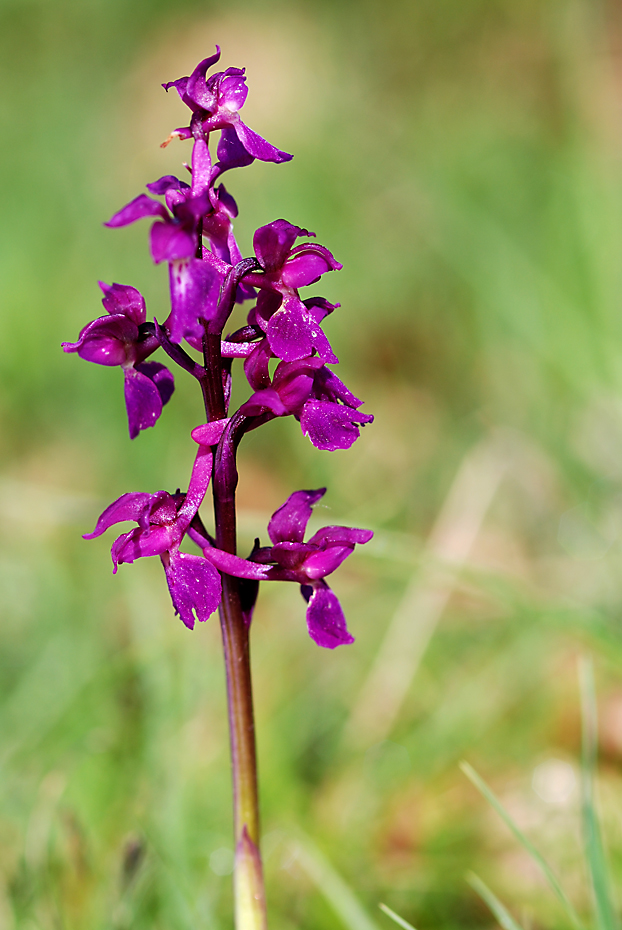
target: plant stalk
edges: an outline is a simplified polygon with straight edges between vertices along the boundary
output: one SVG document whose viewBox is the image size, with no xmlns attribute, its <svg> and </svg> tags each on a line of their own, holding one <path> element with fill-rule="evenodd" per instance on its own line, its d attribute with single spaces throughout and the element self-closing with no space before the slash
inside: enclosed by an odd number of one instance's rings
<svg viewBox="0 0 622 930">
<path fill-rule="evenodd" d="M 238 579 L 222 573 L 222 597 L 219 609 L 226 673 L 233 793 L 235 855 L 234 874 L 235 930 L 266 930 L 267 924 L 263 871 L 259 848 L 259 813 L 255 735 L 249 641 L 249 634 L 242 611 Z M 223 469 L 224 475 L 212 482 L 214 505 L 216 546 L 235 555 L 237 546 L 235 491 L 238 477 L 235 469 Z M 203 388 L 207 415 L 211 421 L 226 417 L 220 353 L 220 333 L 211 333 L 206 328 L 204 347 L 206 382 Z"/>
</svg>

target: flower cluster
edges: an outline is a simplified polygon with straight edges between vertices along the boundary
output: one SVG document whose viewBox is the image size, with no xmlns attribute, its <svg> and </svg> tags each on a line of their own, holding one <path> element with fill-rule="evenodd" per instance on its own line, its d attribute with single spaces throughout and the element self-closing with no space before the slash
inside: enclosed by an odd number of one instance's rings
<svg viewBox="0 0 622 930">
<path fill-rule="evenodd" d="M 193 140 L 188 180 L 167 175 L 147 185 L 147 190 L 115 213 L 105 225 L 116 228 L 150 217 L 150 249 L 154 263 L 169 263 L 170 313 L 164 323 L 147 322 L 144 298 L 134 287 L 101 283 L 106 314 L 85 326 L 76 343 L 63 343 L 63 348 L 97 364 L 122 367 L 130 437 L 155 424 L 174 389 L 173 375 L 162 363 L 146 360 L 159 348 L 201 384 L 208 422 L 192 431 L 199 448 L 187 491 L 125 494 L 104 511 L 89 539 L 126 520 L 138 526 L 120 536 L 112 546 L 113 566 L 147 556 L 160 555 L 175 610 L 189 628 L 215 611 L 221 597 L 221 574 L 234 577 L 245 596 L 245 617 L 249 623 L 259 581 L 282 580 L 297 582 L 306 601 L 309 634 L 320 645 L 329 648 L 352 641 L 338 601 L 325 580 L 359 543 L 368 542 L 372 532 L 337 526 L 323 527 L 305 543 L 304 536 L 312 506 L 326 490 L 296 491 L 271 518 L 268 528 L 271 547 L 256 546 L 247 560 L 235 554 L 234 514 L 229 513 L 237 479 L 234 454 L 244 433 L 276 417 L 293 415 L 315 448 L 331 451 L 349 448 L 373 417 L 360 411 L 361 403 L 328 366 L 339 363 L 321 324 L 337 307 L 321 297 L 301 297 L 299 291 L 342 267 L 327 248 L 314 241 L 314 233 L 279 218 L 255 231 L 252 258 L 243 258 L 232 228 L 238 213 L 236 202 L 220 179 L 223 173 L 258 160 L 279 163 L 291 159 L 248 127 L 239 116 L 248 92 L 243 69 L 233 68 L 207 76 L 220 57 L 220 49 L 197 65 L 192 74 L 162 86 L 175 89 L 190 112 L 188 125 L 174 130 L 169 139 Z M 232 360 L 241 358 L 252 394 L 232 416 L 228 415 Z M 206 532 L 198 513 L 211 480 L 217 513 L 215 539 Z M 245 326 L 223 339 L 224 328 L 235 304 L 252 301 Z M 179 549 L 185 538 L 198 544 L 202 555 L 191 555 Z M 220 133 L 212 160 L 211 134 Z M 203 353 L 200 362 L 191 353 Z"/>
</svg>

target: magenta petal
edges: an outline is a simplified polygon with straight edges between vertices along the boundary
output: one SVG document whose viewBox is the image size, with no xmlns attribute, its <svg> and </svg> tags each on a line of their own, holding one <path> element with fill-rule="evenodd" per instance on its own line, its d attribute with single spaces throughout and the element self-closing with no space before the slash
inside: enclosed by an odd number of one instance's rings
<svg viewBox="0 0 622 930">
<path fill-rule="evenodd" d="M 212 265 L 199 259 L 193 259 L 171 262 L 169 275 L 172 307 L 170 326 L 170 338 L 172 342 L 179 343 L 185 338 L 201 339 L 204 331 L 200 320 L 211 320 L 216 311 L 221 281 L 221 277 Z"/>
<path fill-rule="evenodd" d="M 178 529 L 183 534 L 198 511 L 208 488 L 213 466 L 213 455 L 209 445 L 200 445 L 195 458 L 189 487 L 182 506 L 179 511 L 177 518 Z"/>
<path fill-rule="evenodd" d="M 146 321 L 146 310 L 144 298 L 136 288 L 116 283 L 109 285 L 100 280 L 99 285 L 105 296 L 101 301 L 108 314 L 122 314 L 129 317 L 138 327 Z"/>
<path fill-rule="evenodd" d="M 191 435 L 192 439 L 200 445 L 209 446 L 217 445 L 227 425 L 230 421 L 230 418 L 225 418 L 201 425 L 192 430 Z"/>
<path fill-rule="evenodd" d="M 165 260 L 170 261 L 192 257 L 196 250 L 196 236 L 188 231 L 183 227 L 170 222 L 157 222 L 153 224 L 150 234 L 150 246 L 153 259 L 156 264 Z"/>
<path fill-rule="evenodd" d="M 286 297 L 282 306 L 268 321 L 267 335 L 271 349 L 276 356 L 286 361 L 290 361 L 305 358 L 311 354 L 313 348 L 312 327 L 312 320 L 301 301 L 295 297 Z"/>
<path fill-rule="evenodd" d="M 255 416 L 270 410 L 276 417 L 290 414 L 289 409 L 285 406 L 278 393 L 272 388 L 266 388 L 255 392 L 242 406 L 239 412 L 244 415 L 249 416 Z"/>
<path fill-rule="evenodd" d="M 251 387 L 256 390 L 270 386 L 269 362 L 272 355 L 267 339 L 262 339 L 254 348 L 244 363 L 244 372 Z"/>
<path fill-rule="evenodd" d="M 79 356 L 85 360 L 108 366 L 115 366 L 125 364 L 133 355 L 133 344 L 139 334 L 138 328 L 133 320 L 121 314 L 117 314 L 113 316 L 105 316 L 91 322 L 81 331 L 79 339 L 76 343 L 62 343 L 65 352 L 77 352 Z"/>
<path fill-rule="evenodd" d="M 169 549 L 171 545 L 178 544 L 178 535 L 174 527 L 168 525 L 164 526 L 152 526 L 146 531 L 138 527 L 128 533 L 122 535 L 116 540 L 111 549 L 111 553 L 114 564 L 132 563 L 139 558 L 160 555 Z"/>
<path fill-rule="evenodd" d="M 105 509 L 98 519 L 95 530 L 91 533 L 83 535 L 83 539 L 92 539 L 101 535 L 111 526 L 120 522 L 129 521 L 137 521 L 150 502 L 152 495 L 142 492 L 136 493 L 125 493 Z"/>
<path fill-rule="evenodd" d="M 268 142 L 248 127 L 238 118 L 233 124 L 236 133 L 243 146 L 250 155 L 259 160 L 276 163 L 282 163 L 293 159 L 292 155 L 280 150 Z"/>
<path fill-rule="evenodd" d="M 333 591 L 324 582 L 316 582 L 311 586 L 303 585 L 300 590 L 308 604 L 306 617 L 309 635 L 320 647 L 332 649 L 340 645 L 353 643 L 354 639 L 348 631 L 345 618 L 339 602 Z"/>
<path fill-rule="evenodd" d="M 221 173 L 227 170 L 237 167 L 243 167 L 251 164 L 254 160 L 254 156 L 248 152 L 240 141 L 235 130 L 232 126 L 227 126 L 222 130 L 217 149 L 218 166 Z"/>
<path fill-rule="evenodd" d="M 110 218 L 104 225 L 114 228 L 121 227 L 132 223 L 142 218 L 148 217 L 159 216 L 166 220 L 170 220 L 168 212 L 163 205 L 144 194 L 141 194 L 133 200 Z"/>
<path fill-rule="evenodd" d="M 343 545 L 365 544 L 373 538 L 373 531 L 369 530 L 342 526 L 328 526 L 322 528 L 315 533 L 308 542 L 317 545 L 325 547 L 334 545 L 338 546 Z"/>
<path fill-rule="evenodd" d="M 311 252 L 294 256 L 284 264 L 282 271 L 282 280 L 289 287 L 298 288 L 312 284 L 328 271 L 333 270 L 327 258 L 320 254 Z"/>
<path fill-rule="evenodd" d="M 170 400 L 175 388 L 174 377 L 170 370 L 162 364 L 157 362 L 144 362 L 136 366 L 136 370 L 150 379 L 155 384 L 161 399 L 163 406 Z"/>
<path fill-rule="evenodd" d="M 311 552 L 304 561 L 303 569 L 308 578 L 312 580 L 317 579 L 321 579 L 335 571 L 339 566 L 352 552 L 354 548 L 354 544 L 349 545 L 335 546 L 320 551 Z"/>
<path fill-rule="evenodd" d="M 212 165 L 208 144 L 204 138 L 195 139 L 192 155 L 192 191 L 193 195 L 197 196 L 207 191 L 210 185 Z"/>
<path fill-rule="evenodd" d="M 283 219 L 279 219 L 256 230 L 253 240 L 253 244 L 256 256 L 264 270 L 270 272 L 280 269 L 285 262 L 297 237 L 314 235 L 305 229 L 296 226 Z"/>
<path fill-rule="evenodd" d="M 125 372 L 124 390 L 130 438 L 134 440 L 141 430 L 154 426 L 162 411 L 162 400 L 157 387 L 150 378 L 133 368 L 127 368 Z"/>
<path fill-rule="evenodd" d="M 217 608 L 221 597 L 221 582 L 219 573 L 205 558 L 172 550 L 169 564 L 165 568 L 166 577 L 174 608 L 189 629 L 194 629 L 195 618 L 201 622 L 206 621 Z"/>
<path fill-rule="evenodd" d="M 326 487 L 315 490 L 300 490 L 290 495 L 283 505 L 273 514 L 268 526 L 268 534 L 273 544 L 285 541 L 302 543 L 307 524 L 312 512 L 312 507 L 326 492 Z"/>
<path fill-rule="evenodd" d="M 217 63 L 220 57 L 220 48 L 216 46 L 217 50 L 215 54 L 201 61 L 187 79 L 183 91 L 179 88 L 180 94 L 187 105 L 196 104 L 200 109 L 211 110 L 216 106 L 216 96 L 214 92 L 208 85 L 206 81 L 206 73 L 213 65 Z"/>
<path fill-rule="evenodd" d="M 305 403 L 300 419 L 303 432 L 318 449 L 330 451 L 349 448 L 359 436 L 359 424 L 363 425 L 372 422 L 374 417 L 335 403 L 314 400 Z"/>
<path fill-rule="evenodd" d="M 175 176 L 171 175 L 165 175 L 157 180 L 146 185 L 147 189 L 152 193 L 156 195 L 163 195 L 170 191 L 182 191 L 190 189 L 190 185 L 182 181 Z"/>
<path fill-rule="evenodd" d="M 210 547 L 203 550 L 204 557 L 220 571 L 235 577 L 253 580 L 266 580 L 270 578 L 269 569 L 267 566 L 252 562 L 214 547 Z"/>
</svg>

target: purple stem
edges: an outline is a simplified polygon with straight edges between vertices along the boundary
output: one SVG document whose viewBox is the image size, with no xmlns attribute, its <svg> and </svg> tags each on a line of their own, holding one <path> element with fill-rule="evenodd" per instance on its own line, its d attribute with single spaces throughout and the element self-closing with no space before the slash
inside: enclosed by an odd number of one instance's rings
<svg viewBox="0 0 622 930">
<path fill-rule="evenodd" d="M 234 830 L 236 853 L 234 880 L 237 930 L 266 930 L 265 896 L 261 858 L 259 852 L 259 813 L 255 734 L 248 630 L 244 621 L 238 579 L 222 573 L 222 597 L 219 609 L 226 672 L 234 805 Z M 235 490 L 237 483 L 235 456 L 238 444 L 244 432 L 245 421 L 243 417 L 234 417 L 215 453 L 213 488 L 216 546 L 235 555 L 237 547 Z M 220 346 L 222 330 L 234 306 L 237 282 L 232 280 L 223 289 L 218 316 L 221 329 L 206 325 L 203 339 L 205 379 L 202 383 L 206 413 L 209 421 L 222 419 L 227 415 L 223 385 Z"/>
</svg>

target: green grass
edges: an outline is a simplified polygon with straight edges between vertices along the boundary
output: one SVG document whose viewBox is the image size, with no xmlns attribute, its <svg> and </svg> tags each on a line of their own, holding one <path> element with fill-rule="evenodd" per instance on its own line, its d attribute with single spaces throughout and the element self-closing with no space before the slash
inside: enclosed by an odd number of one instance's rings
<svg viewBox="0 0 622 930">
<path fill-rule="evenodd" d="M 241 452 L 240 508 L 243 547 L 263 533 L 268 515 L 294 488 L 329 486 L 317 520 L 373 527 L 377 538 L 348 561 L 334 580 L 357 643 L 329 655 L 307 638 L 302 600 L 294 586 L 263 586 L 255 621 L 253 648 L 270 926 L 283 930 L 385 922 L 389 910 L 419 930 L 464 930 L 491 925 L 490 910 L 463 877 L 471 870 L 523 927 L 568 928 L 573 923 L 528 853 L 457 768 L 466 757 L 567 894 L 583 925 L 614 928 L 619 910 L 610 890 L 622 882 L 621 676 L 622 222 L 617 56 L 622 26 L 613 6 L 585 0 L 439 0 L 233 4 L 44 0 L 4 0 L 0 6 L 4 223 L 0 231 L 1 313 L 0 378 L 0 926 L 14 929 L 220 930 L 231 926 L 230 876 L 225 873 L 231 823 L 223 673 L 216 622 L 189 634 L 172 615 L 159 565 L 143 560 L 112 575 L 108 540 L 82 541 L 101 509 L 124 491 L 175 488 L 187 479 L 193 455 L 188 433 L 201 419 L 200 398 L 180 373 L 175 397 L 157 427 L 128 442 L 118 372 L 83 363 L 58 348 L 100 311 L 96 279 L 137 285 L 158 319 L 166 309 L 166 273 L 149 262 L 146 225 L 110 231 L 100 224 L 155 177 L 178 170 L 189 149 L 158 144 L 181 119 L 182 105 L 158 86 L 183 74 L 218 40 L 225 65 L 249 65 L 248 123 L 296 158 L 285 166 L 255 164 L 227 182 L 240 206 L 236 230 L 247 253 L 256 227 L 281 216 L 312 229 L 345 266 L 321 291 L 343 306 L 326 324 L 344 377 L 377 419 L 348 453 L 320 454 L 291 422 L 276 422 L 249 437 Z M 577 787 L 562 801 L 547 801 L 532 788 L 553 759 L 574 775 Z M 377 656 L 399 655 L 405 669 L 397 700 L 374 687 Z M 594 689 L 585 677 L 583 727 L 576 686 L 576 656 L 592 655 L 600 724 L 594 729 Z M 328 879 L 318 881 L 290 852 L 302 834 L 311 838 Z M 455 561 L 461 538 L 476 520 L 473 545 Z M 376 722 L 360 714 L 364 694 Z M 597 760 L 598 804 L 592 799 Z"/>
</svg>

